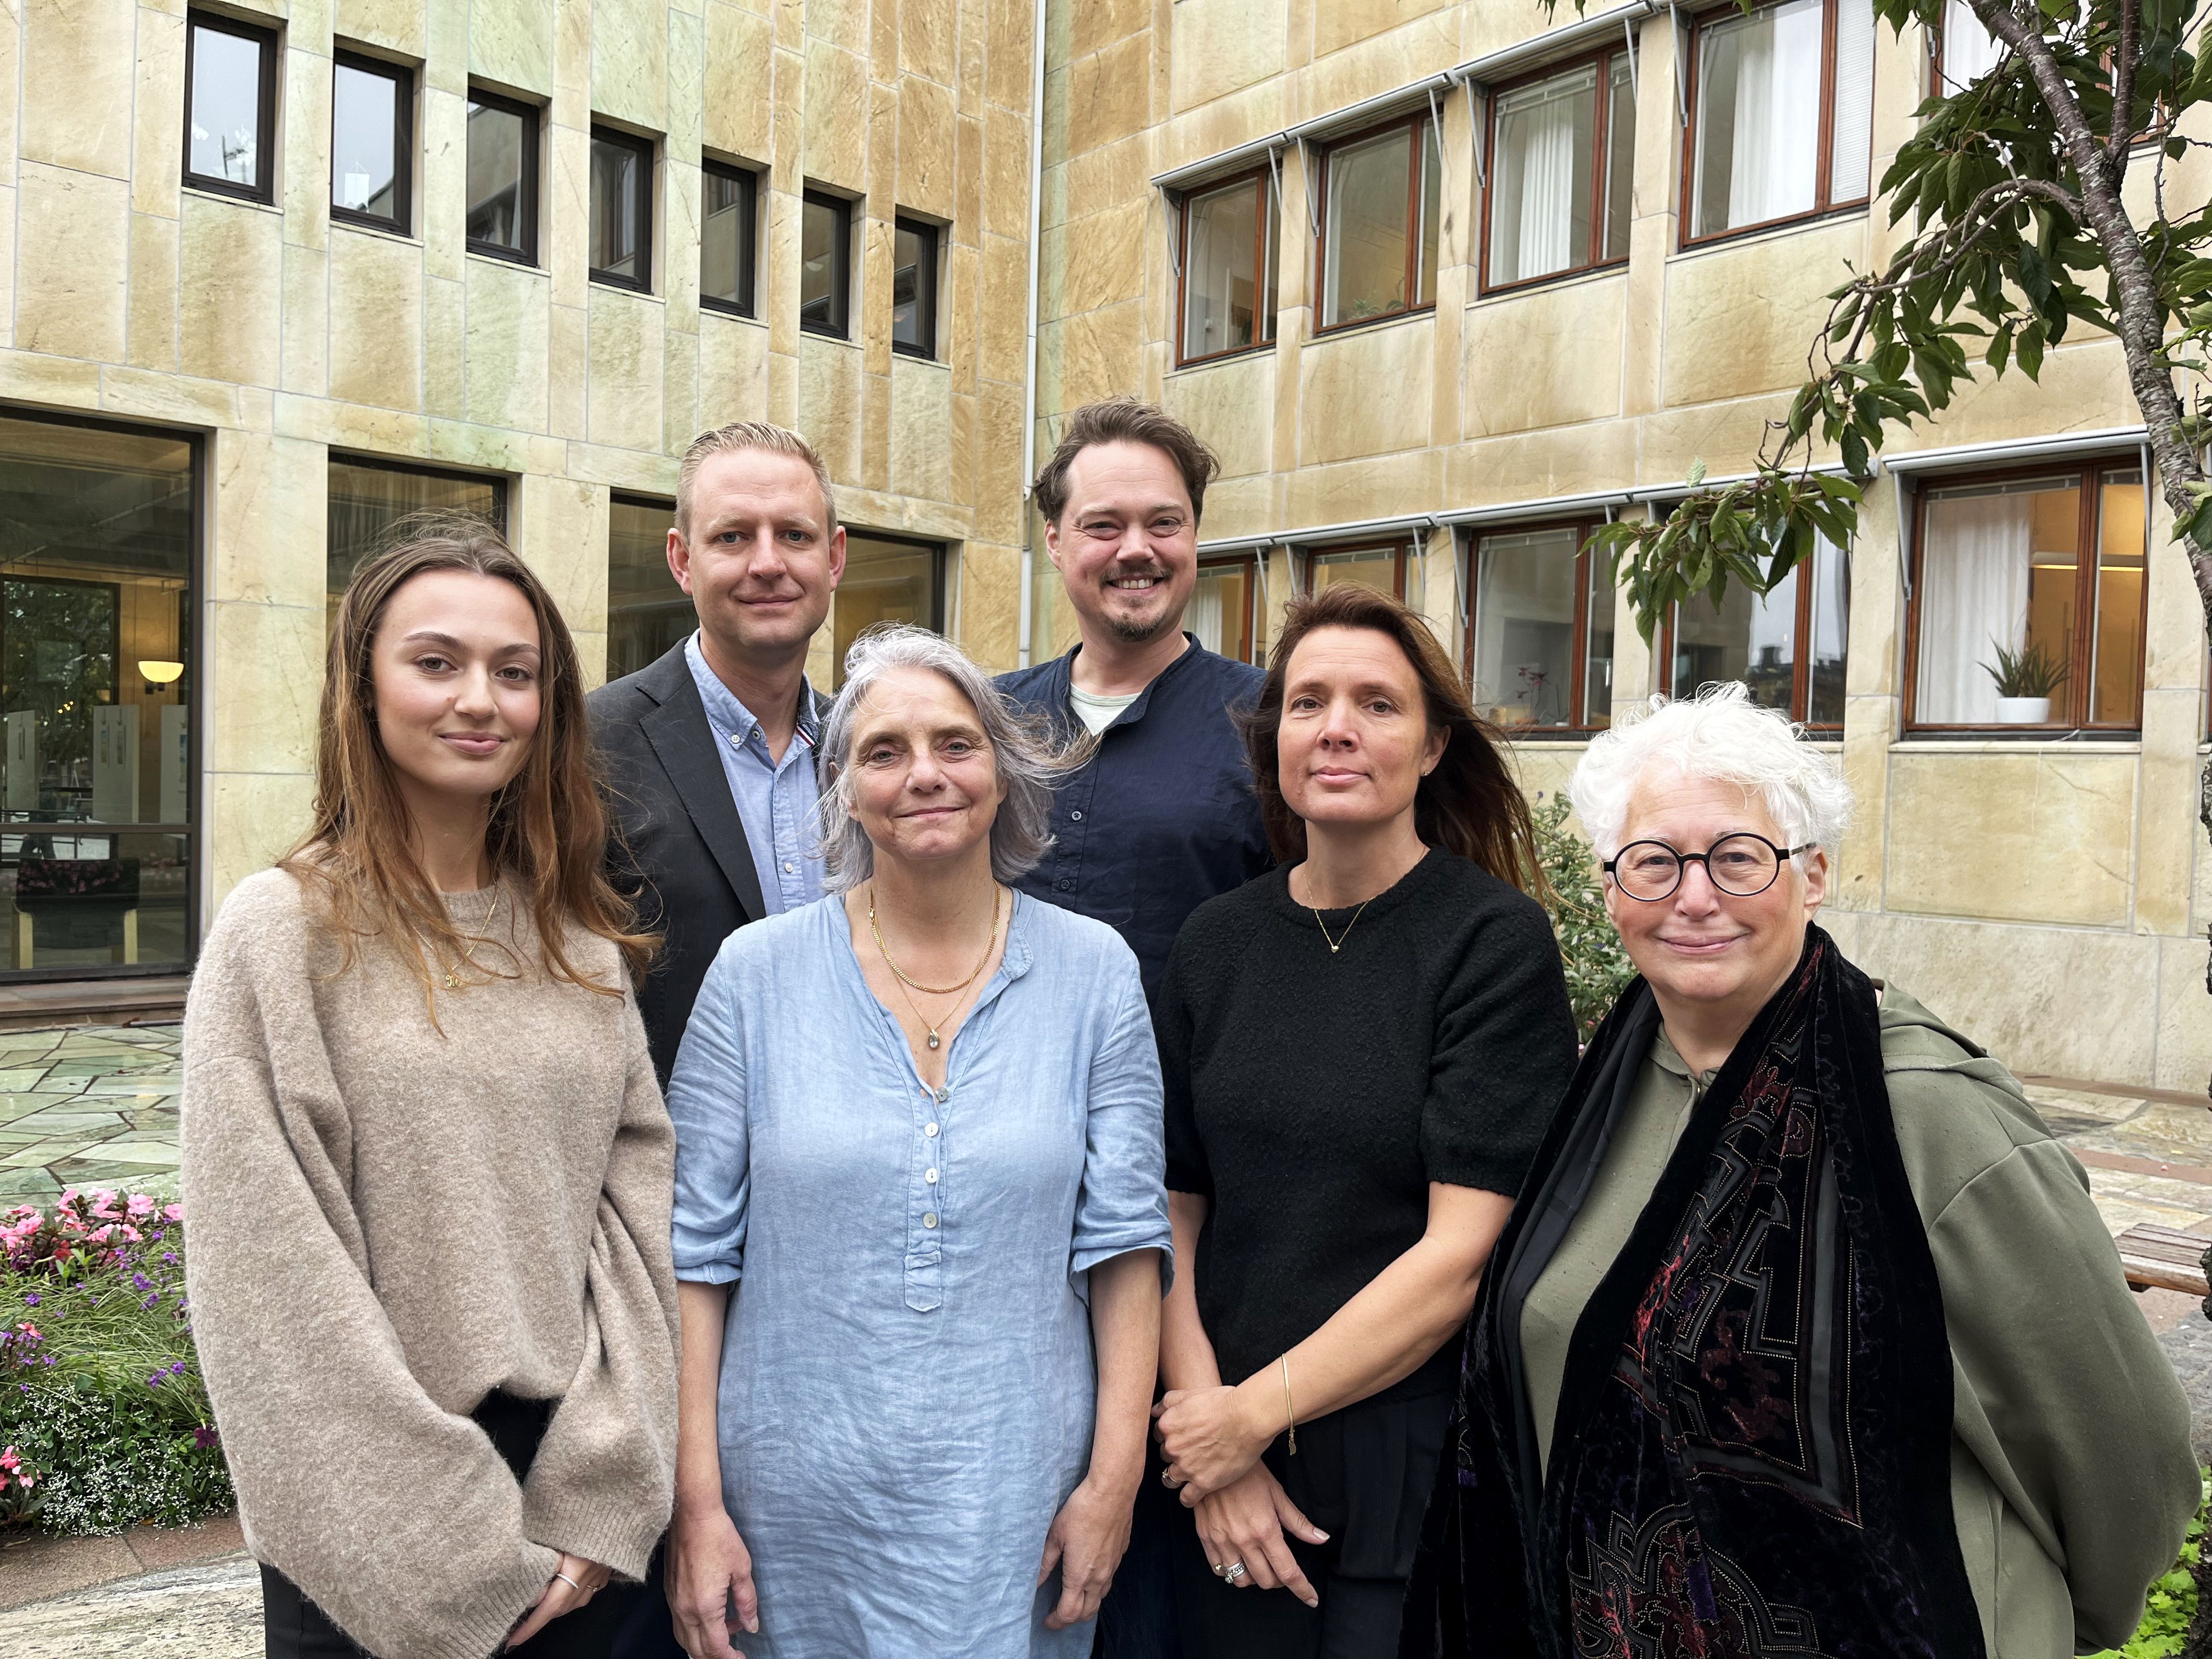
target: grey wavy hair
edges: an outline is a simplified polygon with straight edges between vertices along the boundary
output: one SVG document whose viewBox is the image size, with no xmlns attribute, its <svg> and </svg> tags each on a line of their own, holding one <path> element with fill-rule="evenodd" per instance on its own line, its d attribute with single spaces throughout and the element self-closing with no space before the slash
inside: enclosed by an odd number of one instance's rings
<svg viewBox="0 0 2212 1659">
<path fill-rule="evenodd" d="M 911 624 L 885 623 L 869 628 L 855 639 L 846 657 L 846 679 L 823 724 L 820 749 L 830 769 L 819 804 L 825 889 L 842 894 L 867 880 L 873 872 L 874 848 L 861 823 L 851 815 L 853 769 L 848 762 L 860 707 L 878 681 L 892 671 L 919 668 L 939 674 L 966 698 L 976 713 L 1006 793 L 990 832 L 992 871 L 995 880 L 1010 884 L 1039 864 L 1054 839 L 1049 826 L 1055 785 L 1076 763 L 1073 750 L 1059 748 L 1045 722 L 1022 716 L 961 647 L 928 629 Z"/>
</svg>

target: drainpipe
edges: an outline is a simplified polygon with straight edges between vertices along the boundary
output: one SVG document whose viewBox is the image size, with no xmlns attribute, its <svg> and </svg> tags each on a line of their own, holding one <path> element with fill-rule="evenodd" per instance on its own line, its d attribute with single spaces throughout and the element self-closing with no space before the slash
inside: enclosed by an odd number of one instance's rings
<svg viewBox="0 0 2212 1659">
<path fill-rule="evenodd" d="M 1033 18 L 1032 117 L 1030 149 L 1030 185 L 1024 404 L 1022 429 L 1022 550 L 1018 580 L 1018 666 L 1030 666 L 1033 644 L 1034 535 L 1030 495 L 1036 470 L 1036 429 L 1040 264 L 1042 233 L 1042 188 L 1046 37 L 1046 0 L 1035 0 Z"/>
</svg>

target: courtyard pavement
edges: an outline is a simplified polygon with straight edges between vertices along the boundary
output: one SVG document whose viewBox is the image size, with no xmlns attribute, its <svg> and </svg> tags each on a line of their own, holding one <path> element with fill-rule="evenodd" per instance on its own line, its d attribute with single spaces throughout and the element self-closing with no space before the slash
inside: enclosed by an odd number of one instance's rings
<svg viewBox="0 0 2212 1659">
<path fill-rule="evenodd" d="M 134 1533 L 118 1540 L 0 1539 L 0 1654 L 9 1659 L 82 1659 L 88 1652 L 119 1659 L 173 1654 L 197 1659 L 255 1659 L 261 1652 L 258 1580 L 231 1522 L 179 1534 Z M 180 1028 L 169 1025 L 0 1033 L 0 1212 L 15 1203 L 49 1201 L 67 1186 L 172 1193 L 175 1184 Z M 2028 1092 L 2048 1122 L 2087 1167 L 2096 1204 L 2112 1233 L 2140 1222 L 2212 1234 L 2212 1109 L 2183 1100 L 2028 1084 Z M 2192 1398 L 2200 1456 L 2212 1455 L 2212 1328 L 2191 1297 L 2153 1290 L 2141 1305 Z"/>
</svg>

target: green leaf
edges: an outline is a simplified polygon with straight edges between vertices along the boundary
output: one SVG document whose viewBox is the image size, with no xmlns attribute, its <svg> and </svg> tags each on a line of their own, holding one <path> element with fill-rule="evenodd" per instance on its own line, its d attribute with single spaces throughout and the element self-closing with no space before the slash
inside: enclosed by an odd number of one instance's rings
<svg viewBox="0 0 2212 1659">
<path fill-rule="evenodd" d="M 2021 368 L 2033 380 L 2039 380 L 2044 353 L 2045 329 L 2040 321 L 2028 325 L 2021 330 L 2015 344 L 2015 356 Z"/>
<path fill-rule="evenodd" d="M 1984 355 L 1984 362 L 2001 377 L 2008 368 L 2012 344 L 2013 332 L 2009 327 L 1998 330 L 1993 337 Z"/>
</svg>

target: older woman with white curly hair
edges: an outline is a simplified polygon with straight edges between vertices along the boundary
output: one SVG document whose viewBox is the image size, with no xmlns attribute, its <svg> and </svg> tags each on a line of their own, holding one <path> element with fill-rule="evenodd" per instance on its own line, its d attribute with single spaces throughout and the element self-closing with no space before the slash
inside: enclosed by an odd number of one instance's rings
<svg viewBox="0 0 2212 1659">
<path fill-rule="evenodd" d="M 1165 1201 L 1160 1073 L 1136 960 L 1112 928 L 1010 890 L 1047 848 L 1055 756 L 957 647 L 918 627 L 863 634 L 823 729 L 826 900 L 732 933 L 708 974 L 672 1073 L 668 1102 L 677 1132 L 674 1254 L 682 1326 L 677 1512 L 670 1536 L 670 1599 L 680 1640 L 696 1659 L 728 1659 L 733 1632 L 752 1659 L 848 1659 L 859 1654 L 960 1654 L 982 1659 L 1088 1655 L 1094 1613 L 1126 1545 L 1144 1459 L 1170 1234 Z"/>
<path fill-rule="evenodd" d="M 1468 1347 L 1456 1462 L 1430 1513 L 1427 1579 L 1443 1592 L 1411 1609 L 1415 1630 L 1440 1632 L 1446 1651 L 1486 1656 L 1805 1655 L 2052 1659 L 2126 1640 L 2153 1579 L 2172 1563 L 2199 1495 L 2186 1400 L 2131 1297 L 2079 1164 L 2048 1132 L 2004 1067 L 1899 988 L 1869 981 L 1815 923 L 1851 800 L 1833 760 L 1732 684 L 1678 703 L 1659 698 L 1593 742 L 1570 787 L 1602 866 L 1607 910 L 1639 974 L 1592 1041 L 1494 1254 Z"/>
</svg>

